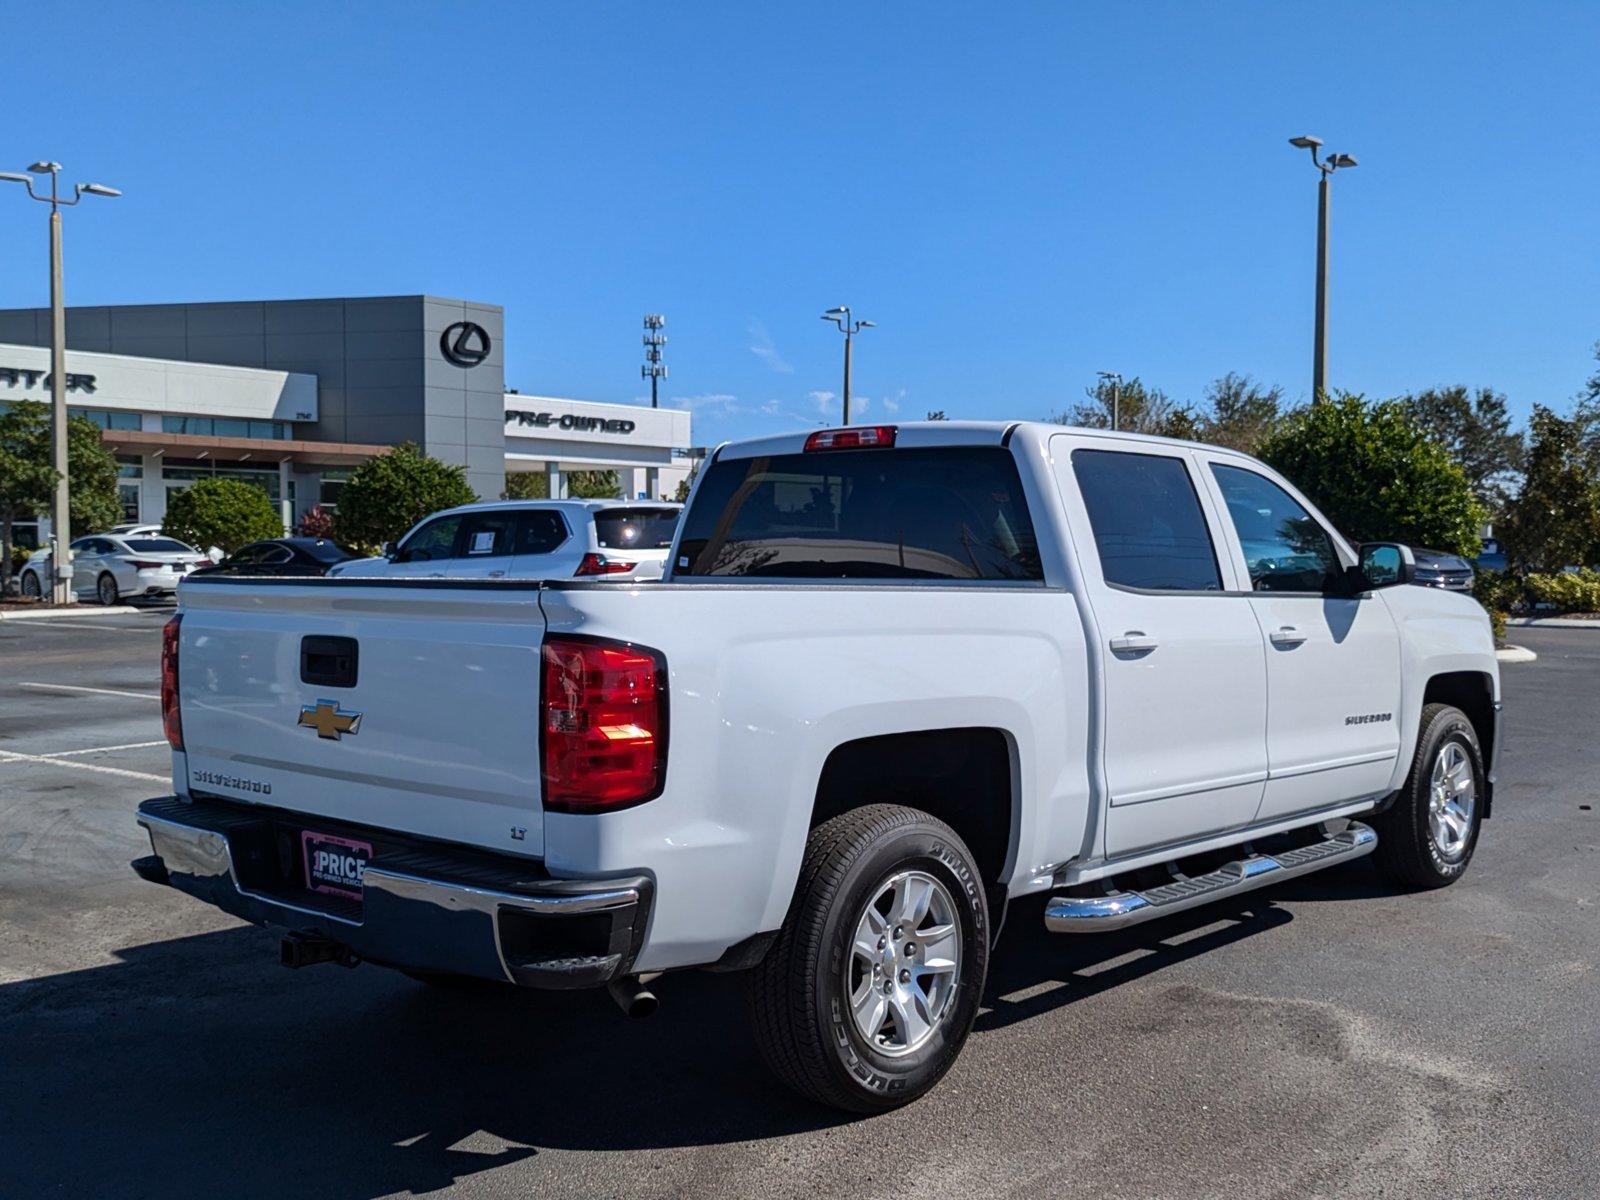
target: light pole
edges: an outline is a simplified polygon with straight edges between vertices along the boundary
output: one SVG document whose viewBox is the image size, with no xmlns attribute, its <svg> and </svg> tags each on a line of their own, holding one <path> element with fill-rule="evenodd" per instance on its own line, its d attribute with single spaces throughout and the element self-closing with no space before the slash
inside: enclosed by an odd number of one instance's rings
<svg viewBox="0 0 1600 1200">
<path fill-rule="evenodd" d="M 71 199 L 61 197 L 58 189 L 59 163 L 42 161 L 28 167 L 30 174 L 0 173 L 0 180 L 25 184 L 31 198 L 51 205 L 49 224 L 50 262 L 50 292 L 52 319 L 51 364 L 53 466 L 57 474 L 51 509 L 52 604 L 72 604 L 70 549 L 70 486 L 68 474 L 68 425 L 66 403 L 65 334 L 61 220 L 60 209 L 77 205 L 85 194 L 112 197 L 121 196 L 120 190 L 98 184 L 76 184 Z M 50 177 L 50 190 L 48 196 L 35 192 L 33 175 Z"/>
<path fill-rule="evenodd" d="M 853 337 L 862 330 L 875 327 L 875 323 L 869 320 L 857 320 L 852 318 L 852 310 L 847 306 L 839 306 L 826 311 L 820 318 L 832 322 L 845 334 L 843 385 L 843 424 L 850 424 L 850 410 L 852 374 L 852 351 Z"/>
<path fill-rule="evenodd" d="M 662 361 L 663 353 L 662 348 L 667 342 L 667 337 L 661 331 L 665 325 L 665 317 L 660 314 L 646 314 L 643 319 L 645 332 L 643 338 L 646 360 L 641 369 L 641 376 L 650 380 L 652 408 L 658 408 L 658 380 L 668 377 L 668 366 Z"/>
<path fill-rule="evenodd" d="M 1111 421 L 1111 430 L 1116 431 L 1120 426 L 1120 390 L 1123 380 L 1120 373 L 1102 371 L 1097 373 L 1099 378 L 1110 383 L 1112 392 Z"/>
<path fill-rule="evenodd" d="M 1313 404 L 1322 399 L 1325 393 L 1327 356 L 1327 303 L 1328 269 L 1329 207 L 1331 174 L 1338 169 L 1358 166 L 1356 159 L 1349 154 L 1331 154 L 1325 159 L 1318 157 L 1322 140 L 1312 136 L 1301 136 L 1288 139 L 1292 146 L 1309 150 L 1313 162 L 1320 174 L 1319 191 L 1313 379 Z"/>
</svg>

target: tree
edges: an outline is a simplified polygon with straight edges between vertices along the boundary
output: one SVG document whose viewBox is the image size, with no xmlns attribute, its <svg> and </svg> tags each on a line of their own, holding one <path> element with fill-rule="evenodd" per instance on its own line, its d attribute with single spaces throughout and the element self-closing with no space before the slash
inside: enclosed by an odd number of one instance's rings
<svg viewBox="0 0 1600 1200">
<path fill-rule="evenodd" d="M 385 542 L 396 540 L 427 514 L 475 501 L 477 497 L 465 480 L 465 466 L 446 464 L 423 453 L 414 442 L 394 446 L 388 453 L 369 459 L 354 470 L 341 490 L 333 527 L 338 540 L 352 549 L 374 552 Z"/>
<path fill-rule="evenodd" d="M 9 585 L 14 522 L 49 514 L 58 475 L 53 466 L 50 407 L 40 401 L 16 401 L 0 414 L 0 594 Z M 76 537 L 115 525 L 122 515 L 117 483 L 118 469 L 114 456 L 105 446 L 98 427 L 83 417 L 68 417 L 68 468 L 71 485 L 69 523 L 71 536 Z"/>
<path fill-rule="evenodd" d="M 1569 565 L 1588 565 L 1600 557 L 1600 477 L 1585 451 L 1582 418 L 1564 419 L 1545 406 L 1534 405 L 1522 487 L 1509 503 L 1497 533 L 1506 549 L 1509 568 L 1520 576 L 1537 569 L 1558 570 Z"/>
<path fill-rule="evenodd" d="M 162 528 L 163 534 L 205 550 L 214 546 L 229 554 L 250 542 L 283 536 L 284 531 L 281 519 L 267 492 L 257 485 L 238 480 L 217 477 L 200 480 L 169 496 Z"/>
<path fill-rule="evenodd" d="M 1370 403 L 1360 396 L 1341 393 L 1296 412 L 1258 448 L 1258 456 L 1280 471 L 1307 495 L 1338 528 L 1355 541 L 1391 540 L 1468 555 L 1476 554 L 1480 545 L 1479 530 L 1487 515 L 1460 467 L 1410 416 L 1404 404 L 1394 401 Z"/>
<path fill-rule="evenodd" d="M 1120 430 L 1168 436 L 1190 436 L 1194 425 L 1193 415 L 1186 407 L 1179 405 L 1157 389 L 1147 387 L 1137 376 L 1119 384 L 1116 400 Z M 1049 419 L 1058 424 L 1095 428 L 1110 428 L 1113 408 L 1113 381 L 1102 379 L 1085 391 L 1086 400 L 1073 406 L 1064 413 L 1052 415 Z"/>
<path fill-rule="evenodd" d="M 1506 396 L 1489 388 L 1479 388 L 1474 395 L 1463 385 L 1432 389 L 1401 398 L 1410 416 L 1435 440 L 1440 443 L 1463 470 L 1479 499 L 1494 512 L 1501 511 L 1511 494 L 1517 473 L 1522 469 L 1525 447 L 1522 434 L 1512 431 Z"/>
<path fill-rule="evenodd" d="M 524 500 L 529 499 L 548 499 L 548 479 L 544 472 L 538 471 L 507 472 L 505 489 L 502 493 L 502 499 Z"/>
<path fill-rule="evenodd" d="M 1250 376 L 1230 372 L 1209 384 L 1205 398 L 1205 410 L 1198 422 L 1199 440 L 1253 454 L 1262 443 L 1275 432 L 1286 415 L 1283 404 L 1283 389 L 1279 386 L 1264 387 L 1255 383 Z"/>
<path fill-rule="evenodd" d="M 1576 425 L 1582 452 L 1589 463 L 1591 471 L 1600 474 L 1600 369 L 1588 379 L 1583 392 L 1579 394 L 1573 419 Z M 1594 350 L 1596 359 L 1600 362 L 1600 343 L 1596 343 Z"/>
<path fill-rule="evenodd" d="M 568 497 L 575 499 L 606 499 L 619 497 L 620 483 L 618 472 L 614 470 L 581 470 L 569 472 L 567 476 Z"/>
</svg>

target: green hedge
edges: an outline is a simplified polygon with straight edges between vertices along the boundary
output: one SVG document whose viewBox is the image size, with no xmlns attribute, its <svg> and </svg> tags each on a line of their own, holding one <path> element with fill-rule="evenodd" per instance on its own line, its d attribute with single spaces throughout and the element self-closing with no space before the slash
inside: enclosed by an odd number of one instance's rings
<svg viewBox="0 0 1600 1200">
<path fill-rule="evenodd" d="M 1529 574 L 1526 583 L 1528 591 L 1536 600 L 1554 605 L 1563 612 L 1600 612 L 1600 570 L 1585 569 L 1580 571 L 1552 574 Z"/>
</svg>

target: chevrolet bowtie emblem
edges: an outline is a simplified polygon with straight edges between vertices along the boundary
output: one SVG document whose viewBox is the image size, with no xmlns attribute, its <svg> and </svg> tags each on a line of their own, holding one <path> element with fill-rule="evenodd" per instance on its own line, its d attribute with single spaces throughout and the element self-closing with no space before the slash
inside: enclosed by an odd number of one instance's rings
<svg viewBox="0 0 1600 1200">
<path fill-rule="evenodd" d="M 359 731 L 362 713 L 341 711 L 338 702 L 319 698 L 316 704 L 302 706 L 297 725 L 314 729 L 319 737 L 339 741 L 344 734 L 356 735 Z"/>
</svg>

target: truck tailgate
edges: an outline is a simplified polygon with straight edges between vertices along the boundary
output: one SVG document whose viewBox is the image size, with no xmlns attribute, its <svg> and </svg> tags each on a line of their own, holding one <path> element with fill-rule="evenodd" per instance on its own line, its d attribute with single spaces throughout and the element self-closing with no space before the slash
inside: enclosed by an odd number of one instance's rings
<svg viewBox="0 0 1600 1200">
<path fill-rule="evenodd" d="M 544 626 L 536 587 L 513 584 L 462 586 L 450 580 L 397 585 L 356 580 L 270 581 L 196 578 L 182 586 L 179 688 L 189 790 L 512 853 L 538 855 L 543 852 L 539 765 L 539 658 Z"/>
</svg>

